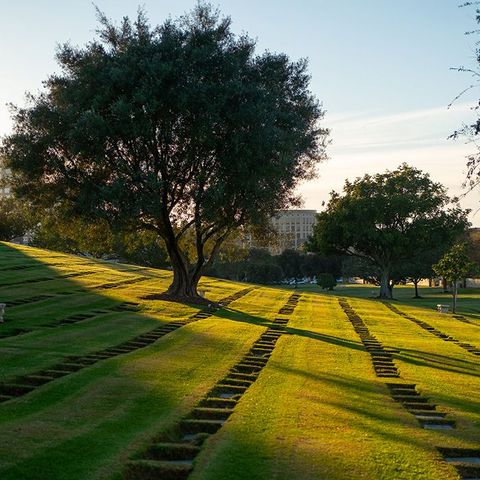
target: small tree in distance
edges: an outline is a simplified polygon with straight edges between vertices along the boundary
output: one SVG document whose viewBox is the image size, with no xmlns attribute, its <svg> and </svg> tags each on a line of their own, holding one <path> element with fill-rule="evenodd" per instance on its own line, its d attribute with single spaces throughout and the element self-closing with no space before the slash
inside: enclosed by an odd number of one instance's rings
<svg viewBox="0 0 480 480">
<path fill-rule="evenodd" d="M 418 299 L 422 298 L 419 294 L 418 288 L 419 282 L 423 279 L 429 279 L 433 277 L 434 273 L 432 267 L 435 262 L 439 261 L 442 256 L 445 252 L 445 248 L 440 248 L 432 245 L 429 250 L 421 252 L 421 254 L 411 256 L 410 259 L 400 266 L 400 271 L 396 273 L 406 280 L 411 282 L 414 284 L 415 294 L 413 298 Z"/>
<path fill-rule="evenodd" d="M 256 56 L 254 41 L 246 36 L 234 36 L 229 18 L 223 18 L 207 4 L 199 3 L 190 14 L 152 29 L 142 11 L 133 23 L 126 17 L 118 28 L 101 13 L 99 37 L 82 48 L 62 45 L 56 56 L 62 70 L 45 81 L 45 92 L 31 98 L 30 106 L 15 110 L 13 134 L 4 140 L 3 150 L 13 174 L 16 194 L 47 206 L 67 203 L 76 215 L 104 219 L 125 231 L 153 231 L 163 239 L 173 271 L 173 280 L 168 290 L 170 297 L 200 300 L 197 290 L 198 281 L 215 257 L 225 239 L 241 225 L 262 223 L 275 212 L 298 202 L 294 190 L 300 181 L 314 177 L 316 163 L 324 158 L 324 140 L 327 132 L 318 125 L 324 111 L 310 92 L 306 60 L 291 62 L 286 55 L 267 52 Z"/>
<path fill-rule="evenodd" d="M 474 269 L 475 265 L 470 259 L 467 253 L 466 245 L 463 243 L 454 245 L 442 258 L 438 263 L 433 266 L 433 269 L 436 274 L 442 276 L 448 281 L 452 283 L 453 306 L 452 309 L 453 313 L 456 312 L 458 292 L 458 282 L 467 276 Z"/>
</svg>

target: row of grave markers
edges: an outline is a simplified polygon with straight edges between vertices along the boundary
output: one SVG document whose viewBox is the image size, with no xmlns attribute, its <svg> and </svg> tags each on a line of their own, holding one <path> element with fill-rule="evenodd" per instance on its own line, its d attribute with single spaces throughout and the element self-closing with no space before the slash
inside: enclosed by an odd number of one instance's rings
<svg viewBox="0 0 480 480">
<path fill-rule="evenodd" d="M 422 427 L 426 429 L 443 430 L 448 430 L 456 427 L 455 421 L 446 417 L 446 413 L 437 410 L 437 405 L 431 403 L 428 398 L 424 397 L 419 393 L 415 384 L 395 382 L 386 384 L 387 389 L 394 400 L 401 403 L 403 407 L 417 419 Z M 362 342 L 371 356 L 375 372 L 378 377 L 392 377 L 401 378 L 400 372 L 394 363 L 393 354 L 399 351 L 394 349 L 387 351 L 381 344 L 369 331 L 367 326 L 345 298 L 339 298 L 339 304 L 354 327 Z M 437 449 L 445 461 L 453 465 L 463 480 L 480 480 L 480 449 L 449 448 L 437 447 Z M 452 342 L 478 356 L 477 350 L 468 344 L 463 344 L 452 337 L 446 335 L 426 323 L 415 318 L 399 310 L 389 303 L 384 303 L 390 310 L 413 322 L 443 340 Z M 376 362 L 378 358 L 383 362 L 380 366 Z"/>
</svg>

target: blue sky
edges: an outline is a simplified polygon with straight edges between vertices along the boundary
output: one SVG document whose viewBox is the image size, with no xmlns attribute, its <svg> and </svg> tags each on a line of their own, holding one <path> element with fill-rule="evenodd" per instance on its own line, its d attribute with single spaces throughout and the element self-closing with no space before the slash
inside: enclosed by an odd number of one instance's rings
<svg viewBox="0 0 480 480">
<path fill-rule="evenodd" d="M 469 108 L 480 95 L 476 87 L 447 110 L 449 102 L 473 81 L 468 75 L 451 71 L 450 67 L 475 65 L 475 36 L 465 36 L 463 32 L 476 28 L 472 8 L 458 8 L 459 0 L 346 0 L 342 1 L 284 0 L 223 0 L 212 3 L 232 17 L 234 32 L 247 32 L 257 40 L 258 50 L 284 51 L 293 58 L 308 57 L 312 77 L 311 86 L 327 112 L 323 125 L 332 130 L 328 161 L 319 167 L 319 178 L 300 187 L 307 207 L 319 209 L 331 190 L 341 188 L 345 179 L 394 168 L 404 161 L 430 172 L 432 178 L 445 184 L 453 196 L 461 193 L 465 170 L 465 155 L 473 148 L 463 142 L 447 140 L 448 134 L 473 116 Z M 5 103 L 23 104 L 25 91 L 37 92 L 45 78 L 57 68 L 53 59 L 56 44 L 68 41 L 81 46 L 95 35 L 96 19 L 91 1 L 25 0 L 15 2 L 0 0 L 0 135 L 8 133 L 11 125 Z M 194 6 L 194 0 L 148 1 L 142 0 L 151 22 L 160 23 L 170 15 L 176 17 Z M 122 0 L 96 0 L 96 4 L 110 17 L 119 20 L 124 15 L 135 16 L 138 2 Z M 462 205 L 475 209 L 479 207 L 479 191 L 462 198 Z M 470 217 L 473 223 L 480 226 L 480 212 Z"/>
</svg>

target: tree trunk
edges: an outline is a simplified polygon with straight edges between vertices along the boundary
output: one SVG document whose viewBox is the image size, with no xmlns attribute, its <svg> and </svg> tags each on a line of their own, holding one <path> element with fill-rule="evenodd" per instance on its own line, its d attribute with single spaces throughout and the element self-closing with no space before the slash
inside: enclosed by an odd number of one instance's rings
<svg viewBox="0 0 480 480">
<path fill-rule="evenodd" d="M 414 298 L 420 298 L 420 297 L 418 293 L 418 284 L 419 280 L 414 280 L 415 294 Z"/>
<path fill-rule="evenodd" d="M 457 282 L 455 279 L 453 282 L 453 305 L 452 312 L 455 313 L 456 313 L 457 297 Z"/>
<path fill-rule="evenodd" d="M 201 298 L 197 291 L 198 283 L 201 277 L 201 274 L 191 271 L 182 257 L 182 255 L 177 246 L 174 242 L 168 243 L 166 242 L 167 251 L 169 255 L 173 271 L 173 280 L 166 293 L 171 296 L 186 298 Z"/>
<path fill-rule="evenodd" d="M 380 281 L 380 293 L 379 298 L 384 299 L 391 299 L 393 298 L 392 294 L 392 290 L 389 283 L 390 279 L 389 271 L 385 269 L 386 270 L 382 270 Z"/>
<path fill-rule="evenodd" d="M 167 294 L 172 296 L 188 298 L 202 298 L 198 293 L 197 288 L 200 277 L 193 275 L 189 273 L 183 268 L 177 265 L 177 267 L 172 261 L 173 273 L 173 280 L 167 291 Z"/>
<path fill-rule="evenodd" d="M 186 300 L 191 299 L 203 299 L 202 303 L 210 303 L 197 292 L 198 283 L 204 272 L 212 262 L 218 253 L 220 247 L 230 232 L 227 228 L 213 240 L 213 246 L 208 259 L 205 258 L 204 251 L 205 242 L 212 236 L 205 235 L 198 229 L 196 229 L 196 242 L 197 258 L 195 264 L 190 264 L 187 255 L 183 253 L 180 247 L 178 238 L 175 234 L 173 227 L 169 224 L 168 214 L 164 214 L 166 218 L 165 222 L 169 228 L 166 228 L 162 235 L 169 256 L 173 271 L 173 280 L 166 293 L 166 295 L 180 297 Z"/>
</svg>

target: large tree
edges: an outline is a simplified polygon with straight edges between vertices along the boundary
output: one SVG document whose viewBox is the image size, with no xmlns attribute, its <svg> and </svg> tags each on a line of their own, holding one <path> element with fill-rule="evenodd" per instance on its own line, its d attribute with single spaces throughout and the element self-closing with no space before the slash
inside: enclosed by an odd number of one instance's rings
<svg viewBox="0 0 480 480">
<path fill-rule="evenodd" d="M 396 170 L 374 175 L 367 175 L 352 182 L 346 181 L 343 191 L 343 196 L 333 191 L 325 211 L 319 213 L 314 230 L 314 234 L 308 246 L 311 250 L 326 254 L 344 254 L 360 257 L 377 270 L 380 282 L 380 298 L 392 298 L 393 281 L 402 264 L 430 249 L 434 246 L 448 245 L 468 226 L 467 213 L 448 197 L 445 189 L 441 184 L 433 182 L 428 175 L 413 167 L 403 164 Z"/>
<path fill-rule="evenodd" d="M 55 205 L 67 201 L 77 215 L 106 219 L 118 227 L 154 231 L 164 240 L 175 277 L 168 291 L 171 296 L 197 297 L 197 283 L 224 241 L 235 228 L 246 223 L 255 224 L 297 200 L 293 192 L 299 182 L 312 177 L 317 162 L 323 158 L 326 132 L 318 126 L 324 112 L 310 92 L 306 60 L 292 61 L 284 54 L 271 53 L 255 54 L 255 43 L 246 36 L 235 36 L 231 31 L 230 19 L 222 17 L 208 5 L 198 4 L 190 14 L 152 28 L 141 11 L 133 23 L 127 18 L 117 27 L 101 14 L 99 37 L 80 49 L 67 44 L 58 48 L 57 59 L 62 71 L 48 78 L 43 93 L 31 97 L 30 106 L 15 110 L 15 132 L 4 140 L 3 151 L 14 175 L 16 194 L 44 204 Z"/>
</svg>

